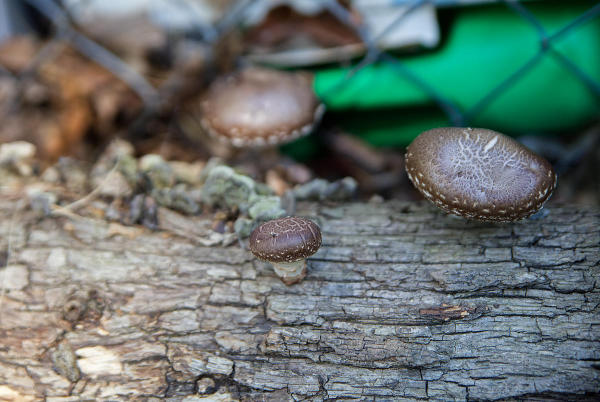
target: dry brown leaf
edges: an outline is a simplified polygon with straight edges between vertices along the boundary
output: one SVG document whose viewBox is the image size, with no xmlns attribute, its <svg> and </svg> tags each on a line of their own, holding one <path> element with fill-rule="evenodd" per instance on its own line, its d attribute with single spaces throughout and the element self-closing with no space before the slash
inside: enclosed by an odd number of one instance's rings
<svg viewBox="0 0 600 402">
<path fill-rule="evenodd" d="M 25 101 L 19 104 L 8 88 L 7 96 L 0 96 L 0 110 L 2 114 L 3 124 L 0 128 L 0 141 L 26 140 L 38 146 L 39 154 L 42 159 L 49 162 L 57 160 L 60 156 L 72 154 L 81 149 L 86 136 L 91 132 L 100 137 L 111 137 L 118 131 L 116 116 L 134 118 L 141 108 L 141 102 L 128 86 L 107 70 L 82 56 L 65 43 L 53 42 L 53 46 L 45 59 L 38 60 L 38 64 L 33 72 L 33 78 L 25 78 L 20 81 Z M 33 58 L 38 55 L 43 44 L 33 37 L 26 36 L 11 39 L 0 46 L 0 63 L 16 74 L 21 73 L 32 65 Z"/>
</svg>

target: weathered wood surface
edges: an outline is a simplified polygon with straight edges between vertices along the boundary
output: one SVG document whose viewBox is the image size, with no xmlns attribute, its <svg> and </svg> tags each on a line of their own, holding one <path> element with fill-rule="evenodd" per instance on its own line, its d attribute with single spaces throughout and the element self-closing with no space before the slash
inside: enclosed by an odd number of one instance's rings
<svg viewBox="0 0 600 402">
<path fill-rule="evenodd" d="M 555 207 L 541 220 L 499 225 L 475 223 L 445 216 L 426 205 L 400 203 L 331 205 L 301 204 L 298 213 L 315 219 L 323 227 L 323 247 L 310 262 L 309 274 L 302 284 L 286 287 L 275 277 L 269 265 L 256 261 L 236 243 L 228 247 L 199 245 L 191 238 L 143 229 L 125 236 L 101 220 L 76 220 L 59 217 L 40 218 L 25 208 L 13 208 L 17 200 L 1 199 L 0 204 L 0 246 L 6 251 L 9 237 L 12 251 L 3 275 L 5 292 L 0 315 L 0 398 L 20 400 L 126 400 L 164 398 L 175 400 L 220 400 L 355 399 L 369 400 L 430 399 L 448 400 L 518 398 L 594 399 L 600 396 L 600 210 L 593 208 Z"/>
</svg>

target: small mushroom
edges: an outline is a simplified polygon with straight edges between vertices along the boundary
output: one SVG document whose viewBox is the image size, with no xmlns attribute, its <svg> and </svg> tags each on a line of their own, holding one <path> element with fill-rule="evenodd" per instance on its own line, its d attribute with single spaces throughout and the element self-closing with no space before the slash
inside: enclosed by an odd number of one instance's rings
<svg viewBox="0 0 600 402">
<path fill-rule="evenodd" d="M 550 197 L 557 183 L 557 177 L 551 165 L 545 159 L 534 153 L 513 139 L 495 131 L 479 128 L 467 128 L 448 127 L 433 129 L 422 133 L 407 147 L 406 160 L 406 168 L 409 178 L 422 195 L 444 211 L 460 216 L 485 221 L 494 221 L 505 222 L 523 219 L 537 212 Z"/>
<path fill-rule="evenodd" d="M 286 285 L 290 285 L 300 282 L 306 275 L 306 258 L 312 255 L 320 248 L 322 239 L 319 227 L 310 220 L 298 217 L 285 217 L 266 222 L 255 229 L 250 236 L 249 245 L 251 252 L 258 258 L 273 264 L 275 272 Z"/>
<path fill-rule="evenodd" d="M 296 73 L 252 67 L 228 76 L 216 79 L 209 88 L 201 103 L 202 125 L 211 136 L 237 147 L 279 145 L 293 140 L 310 133 L 319 121 L 324 111 L 324 105 L 319 102 L 312 88 L 312 78 L 306 73 Z"/>
</svg>

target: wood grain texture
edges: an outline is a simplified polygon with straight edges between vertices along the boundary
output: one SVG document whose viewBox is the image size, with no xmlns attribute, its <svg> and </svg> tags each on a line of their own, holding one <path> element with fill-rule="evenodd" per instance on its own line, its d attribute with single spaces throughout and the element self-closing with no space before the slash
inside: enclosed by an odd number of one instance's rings
<svg viewBox="0 0 600 402">
<path fill-rule="evenodd" d="M 428 205 L 400 203 L 319 205 L 315 203 L 299 205 L 299 214 L 315 220 L 323 230 L 323 247 L 309 261 L 309 274 L 302 283 L 288 287 L 279 281 L 268 264 L 256 260 L 237 244 L 207 246 L 186 235 L 186 224 L 197 231 L 208 224 L 199 218 L 182 218 L 171 212 L 160 214 L 162 228 L 177 227 L 178 234 L 169 231 L 127 230 L 101 220 L 40 217 L 24 207 L 15 207 L 18 199 L 0 198 L 0 248 L 5 251 L 10 237 L 12 252 L 2 273 L 5 289 L 0 318 L 0 398 L 20 400 L 151 400 L 158 397 L 173 400 L 249 400 L 326 399 L 395 400 L 409 399 L 468 400 L 517 398 L 589 400 L 600 397 L 600 210 L 596 208 L 553 207 L 544 219 L 513 224 L 474 223 L 443 215 Z M 8 254 L 2 253 L 0 259 L 4 267 Z"/>
</svg>

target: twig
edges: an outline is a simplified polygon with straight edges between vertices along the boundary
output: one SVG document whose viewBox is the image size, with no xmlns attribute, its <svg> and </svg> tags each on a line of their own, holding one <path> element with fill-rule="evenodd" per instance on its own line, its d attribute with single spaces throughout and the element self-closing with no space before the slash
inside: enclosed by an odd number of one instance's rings
<svg viewBox="0 0 600 402">
<path fill-rule="evenodd" d="M 159 100 L 158 92 L 145 78 L 118 57 L 108 50 L 79 32 L 72 27 L 66 14 L 54 1 L 44 0 L 25 0 L 50 20 L 57 29 L 58 36 L 68 41 L 80 52 L 87 57 L 104 67 L 125 82 L 142 99 L 146 106 L 153 108 Z"/>
<path fill-rule="evenodd" d="M 92 191 L 82 198 L 64 206 L 60 206 L 56 205 L 51 208 L 56 211 L 61 211 L 64 215 L 67 212 L 71 212 L 77 209 L 86 204 L 94 198 L 100 191 L 103 185 L 108 181 L 111 176 L 115 171 L 120 163 L 120 159 L 119 158 L 111 169 L 102 180 Z"/>
</svg>

